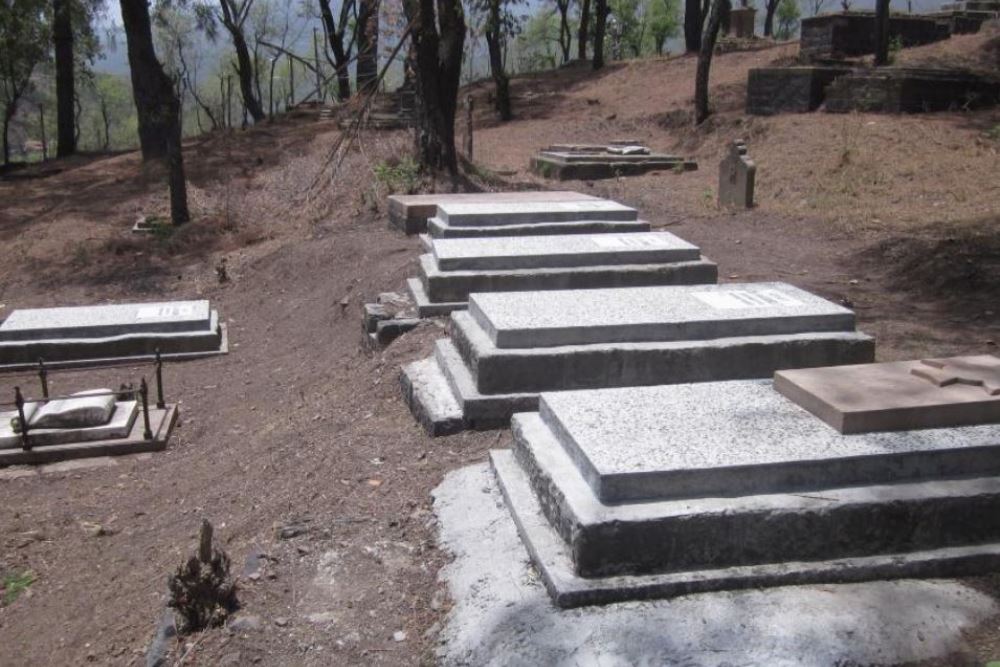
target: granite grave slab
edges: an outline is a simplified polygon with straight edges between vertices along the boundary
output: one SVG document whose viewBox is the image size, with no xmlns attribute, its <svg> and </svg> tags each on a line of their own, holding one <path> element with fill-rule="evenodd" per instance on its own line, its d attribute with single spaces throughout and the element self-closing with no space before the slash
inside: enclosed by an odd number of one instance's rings
<svg viewBox="0 0 1000 667">
<path fill-rule="evenodd" d="M 598 200 L 547 202 L 520 201 L 497 203 L 443 203 L 438 206 L 436 218 L 445 224 L 454 227 L 494 226 L 587 221 L 638 221 L 638 213 L 636 209 L 612 201 L 597 199 Z"/>
<path fill-rule="evenodd" d="M 188 358 L 227 352 L 226 328 L 207 300 L 122 304 L 14 310 L 0 326 L 0 370 L 36 365 L 41 358 L 50 365 L 83 364 L 152 356 L 158 348 L 165 358 Z"/>
</svg>

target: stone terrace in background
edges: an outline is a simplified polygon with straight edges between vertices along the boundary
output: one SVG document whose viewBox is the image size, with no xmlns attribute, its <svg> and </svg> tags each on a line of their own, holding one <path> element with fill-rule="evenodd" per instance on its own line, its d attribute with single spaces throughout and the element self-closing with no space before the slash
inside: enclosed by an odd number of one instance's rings
<svg viewBox="0 0 1000 667">
<path fill-rule="evenodd" d="M 523 192 L 492 192 L 461 194 L 446 194 L 442 193 L 411 195 L 393 195 L 388 198 L 389 223 L 407 234 L 425 233 L 427 229 L 427 220 L 436 216 L 438 204 L 457 203 L 481 203 L 542 202 L 583 201 L 600 199 L 593 196 L 570 191 L 527 191 Z"/>
<path fill-rule="evenodd" d="M 466 307 L 470 292 L 520 291 L 683 284 L 716 283 L 717 266 L 702 256 L 698 248 L 669 233 L 659 232 L 622 234 L 580 234 L 561 236 L 493 237 L 426 240 L 430 251 L 420 257 L 420 276 L 409 280 L 408 284 L 420 317 L 443 315 Z"/>
<path fill-rule="evenodd" d="M 785 283 L 733 284 L 718 285 L 668 286 L 586 290 L 471 294 L 468 309 L 451 314 L 451 338 L 437 341 L 434 356 L 403 367 L 403 394 L 415 416 L 431 434 L 440 435 L 464 429 L 504 426 L 514 412 L 536 409 L 539 392 L 575 389 L 632 386 L 769 377 L 778 369 L 870 362 L 874 356 L 874 341 L 856 330 L 853 312 Z"/>
<path fill-rule="evenodd" d="M 845 436 L 776 391 L 768 381 L 737 381 L 542 394 L 538 411 L 513 417 L 514 450 L 491 451 L 492 463 L 523 540 L 554 601 L 562 607 L 726 589 L 923 576 L 964 576 L 995 571 L 1000 563 L 1000 424 L 957 426 L 950 421 L 949 403 L 967 404 L 966 386 L 926 383 L 924 409 L 945 419 L 922 431 L 909 428 Z M 886 407 L 914 381 L 907 369 L 918 362 L 791 371 L 822 387 L 825 373 L 836 375 L 834 393 L 855 394 L 849 401 Z M 975 360 L 939 360 L 962 376 L 995 378 L 997 360 L 985 365 Z"/>
<path fill-rule="evenodd" d="M 226 328 L 207 300 L 14 310 L 0 326 L 0 370 L 35 366 L 41 358 L 50 365 L 89 364 L 118 360 L 150 357 L 159 349 L 164 358 L 191 358 L 227 352 Z"/>
</svg>

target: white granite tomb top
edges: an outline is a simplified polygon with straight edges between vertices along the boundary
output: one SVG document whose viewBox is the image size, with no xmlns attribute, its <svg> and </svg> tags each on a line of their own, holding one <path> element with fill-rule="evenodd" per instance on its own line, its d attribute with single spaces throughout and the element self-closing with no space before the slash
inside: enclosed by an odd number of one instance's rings
<svg viewBox="0 0 1000 667">
<path fill-rule="evenodd" d="M 699 248 L 668 232 L 580 234 L 541 236 L 508 236 L 477 238 L 433 239 L 432 251 L 441 270 L 521 268 L 525 266 L 544 266 L 548 258 L 553 265 L 562 266 L 566 262 L 585 262 L 589 259 L 596 264 L 658 263 L 696 261 L 701 257 Z"/>
<path fill-rule="evenodd" d="M 143 332 L 157 332 L 162 333 L 207 330 L 211 327 L 211 311 L 208 300 L 182 301 L 29 309 L 14 310 L 0 326 L 0 341 L 33 340 L 52 338 L 82 338 L 111 336 Z"/>
<path fill-rule="evenodd" d="M 136 400 L 117 401 L 107 423 L 95 426 L 70 428 L 29 428 L 29 435 L 33 446 L 44 446 L 128 437 L 140 411 Z M 21 435 L 14 431 L 12 420 L 18 417 L 17 411 L 2 411 L 0 415 L 0 449 L 18 448 L 22 446 Z M 37 403 L 30 403 L 26 406 L 26 416 L 30 423 L 32 419 L 31 414 L 37 414 Z"/>
<path fill-rule="evenodd" d="M 786 283 L 733 283 L 714 285 L 665 286 L 528 292 L 475 293 L 470 295 L 469 311 L 497 347 L 506 348 L 632 342 L 656 342 L 854 330 L 855 321 L 852 311 Z"/>
<path fill-rule="evenodd" d="M 456 203 L 449 202 L 439 203 L 437 217 L 447 225 L 456 226 L 496 225 L 585 220 L 638 220 L 638 210 L 612 201 L 599 199 L 578 201 L 514 201 L 510 202 Z"/>
<path fill-rule="evenodd" d="M 948 465 L 972 467 L 971 472 L 988 474 L 983 462 L 996 458 L 1000 445 L 1000 424 L 843 435 L 775 391 L 768 379 L 542 393 L 538 410 L 575 459 L 583 458 L 581 469 L 593 485 L 605 485 L 605 495 L 618 500 L 634 497 L 697 496 L 704 488 L 710 495 L 759 485 L 837 485 L 838 480 L 868 483 L 900 481 L 928 473 L 927 464 L 901 463 L 899 456 L 964 450 L 968 456 Z"/>
</svg>

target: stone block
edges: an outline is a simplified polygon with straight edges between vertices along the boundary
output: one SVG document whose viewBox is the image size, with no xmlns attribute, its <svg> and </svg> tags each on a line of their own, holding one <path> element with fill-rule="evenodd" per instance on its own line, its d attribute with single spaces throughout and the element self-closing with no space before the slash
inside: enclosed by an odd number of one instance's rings
<svg viewBox="0 0 1000 667">
<path fill-rule="evenodd" d="M 838 77 L 848 74 L 851 70 L 845 67 L 819 66 L 798 66 L 794 67 L 752 68 L 748 73 L 746 113 L 756 115 L 769 115 L 781 113 L 803 113 L 813 111 L 819 108 L 825 100 L 827 87 Z"/>
<path fill-rule="evenodd" d="M 717 285 L 674 286 L 509 293 L 479 293 L 470 296 L 469 312 L 497 348 L 534 348 L 569 345 L 660 342 L 853 330 L 855 319 L 852 311 L 788 284 L 787 283 L 732 283 Z"/>
<path fill-rule="evenodd" d="M 515 225 L 538 223 L 573 222 L 590 220 L 603 221 L 634 221 L 638 219 L 638 212 L 633 208 L 607 200 L 588 200 L 584 201 L 544 202 L 521 201 L 497 203 L 445 203 L 439 204 L 436 217 L 445 224 L 454 227 L 469 227 Z"/>
<path fill-rule="evenodd" d="M 877 431 L 936 429 L 926 435 L 930 439 L 941 428 L 1000 422 L 1000 359 L 991 355 L 974 356 L 783 371 L 776 373 L 774 384 L 776 390 L 843 434 L 865 433 Z"/>
<path fill-rule="evenodd" d="M 753 207 L 756 169 L 755 163 L 748 157 L 746 145 L 741 139 L 733 142 L 727 155 L 720 163 L 719 174 L 718 203 L 721 207 L 747 208 Z"/>
<path fill-rule="evenodd" d="M 667 232 L 649 232 L 645 233 L 552 236 L 546 237 L 498 237 L 478 239 L 435 239 L 432 243 L 432 253 L 440 271 L 461 271 L 577 267 L 584 266 L 667 263 L 700 260 L 700 252 L 697 247 Z"/>
<path fill-rule="evenodd" d="M 560 180 L 595 180 L 642 174 L 654 171 L 682 172 L 697 170 L 698 166 L 695 161 L 676 156 L 659 154 L 637 155 L 621 155 L 609 153 L 542 151 L 531 158 L 530 167 L 532 172 L 545 178 Z"/>
<path fill-rule="evenodd" d="M 535 235 L 546 236 L 576 234 L 647 232 L 651 229 L 650 223 L 644 220 L 624 221 L 590 221 L 529 223 L 525 224 L 467 227 L 456 227 L 448 225 L 437 218 L 432 218 L 427 221 L 428 234 L 434 238 L 475 238 L 505 236 L 528 236 Z"/>
<path fill-rule="evenodd" d="M 84 428 L 108 424 L 115 409 L 115 395 L 108 389 L 98 389 L 74 393 L 69 398 L 53 400 L 45 403 L 28 419 L 29 427 L 44 429 L 73 428 Z"/>
</svg>

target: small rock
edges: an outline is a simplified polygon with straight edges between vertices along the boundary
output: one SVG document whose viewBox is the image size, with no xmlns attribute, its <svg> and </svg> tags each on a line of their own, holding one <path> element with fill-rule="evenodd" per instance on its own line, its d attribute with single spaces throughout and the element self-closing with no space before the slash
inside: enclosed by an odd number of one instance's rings
<svg viewBox="0 0 1000 667">
<path fill-rule="evenodd" d="M 112 531 L 98 523 L 85 521 L 79 523 L 85 533 L 92 537 L 98 537 L 111 535 Z"/>
<path fill-rule="evenodd" d="M 241 615 L 230 621 L 228 625 L 229 629 L 235 632 L 254 632 L 259 631 L 263 628 L 263 623 L 260 617 L 255 615 L 245 614 L 247 615 Z"/>
<path fill-rule="evenodd" d="M 280 526 L 277 533 L 279 539 L 288 540 L 300 536 L 309 532 L 309 528 L 303 524 L 297 523 Z"/>
<path fill-rule="evenodd" d="M 274 624 L 279 627 L 287 627 L 291 621 L 286 617 L 278 617 L 274 619 Z"/>
<path fill-rule="evenodd" d="M 393 636 L 393 640 L 397 642 L 404 642 L 407 638 L 407 633 L 401 630 L 394 632 Z"/>
<path fill-rule="evenodd" d="M 299 545 L 301 546 L 297 546 L 297 552 L 301 555 L 307 555 L 312 552 L 309 548 Z"/>
</svg>

